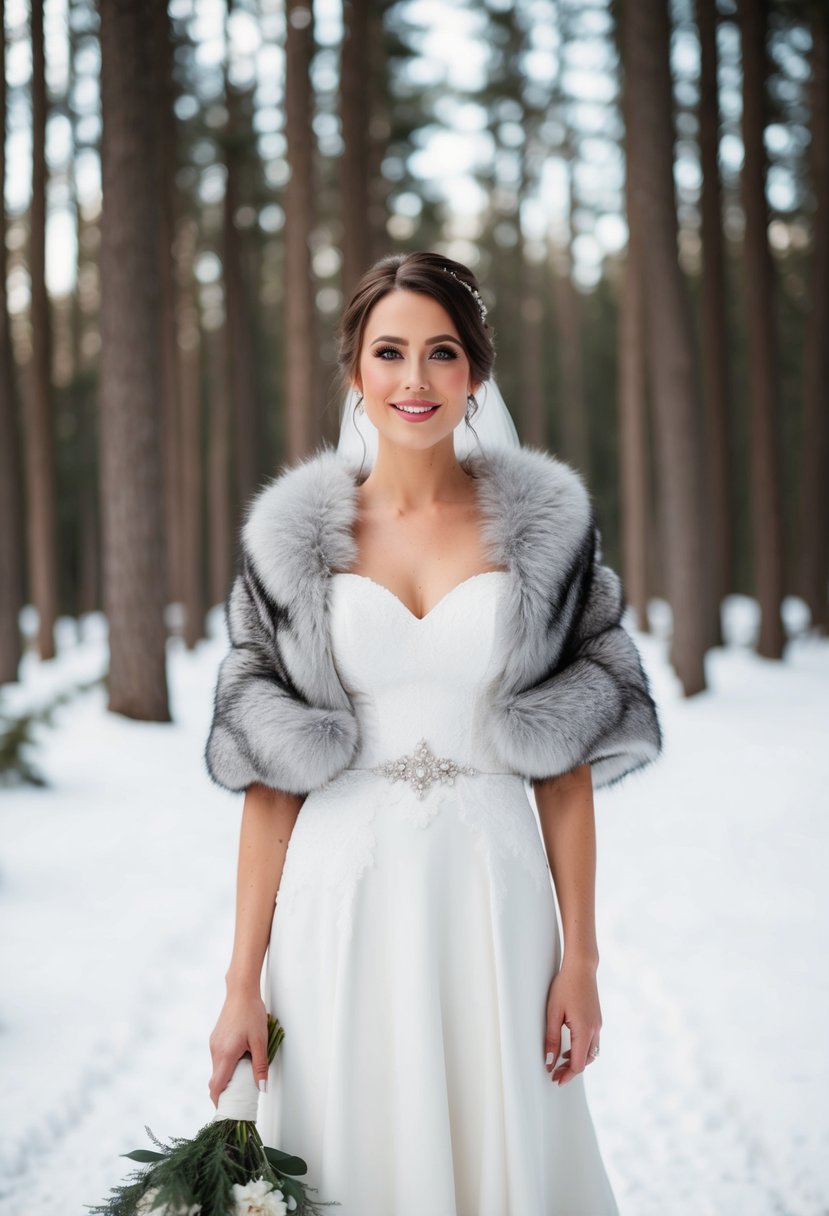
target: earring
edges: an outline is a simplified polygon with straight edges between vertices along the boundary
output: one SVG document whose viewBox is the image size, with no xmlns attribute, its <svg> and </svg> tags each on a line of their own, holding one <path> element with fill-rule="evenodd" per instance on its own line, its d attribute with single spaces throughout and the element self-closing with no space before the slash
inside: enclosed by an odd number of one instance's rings
<svg viewBox="0 0 829 1216">
<path fill-rule="evenodd" d="M 473 394 L 469 394 L 467 397 L 467 408 L 464 416 L 465 422 L 468 426 L 478 407 L 478 403 Z"/>
<path fill-rule="evenodd" d="M 355 405 L 356 410 L 359 414 L 364 412 L 364 398 L 362 393 L 361 393 Z"/>
</svg>

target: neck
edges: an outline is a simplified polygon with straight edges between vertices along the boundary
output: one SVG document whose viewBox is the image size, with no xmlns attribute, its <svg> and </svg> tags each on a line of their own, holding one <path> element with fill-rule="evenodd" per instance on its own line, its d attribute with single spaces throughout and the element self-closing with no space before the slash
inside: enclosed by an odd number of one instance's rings
<svg viewBox="0 0 829 1216">
<path fill-rule="evenodd" d="M 453 500 L 465 496 L 471 479 L 461 467 L 455 453 L 452 434 L 431 447 L 423 450 L 414 450 L 391 443 L 380 434 L 375 463 L 363 483 L 362 496 L 376 505 L 383 505 L 402 513 L 427 506 L 437 501 Z"/>
</svg>

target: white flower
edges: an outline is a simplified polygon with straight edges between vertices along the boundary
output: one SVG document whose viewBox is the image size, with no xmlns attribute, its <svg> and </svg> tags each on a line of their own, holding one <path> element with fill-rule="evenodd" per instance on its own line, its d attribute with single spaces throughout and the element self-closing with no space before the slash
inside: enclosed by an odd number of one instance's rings
<svg viewBox="0 0 829 1216">
<path fill-rule="evenodd" d="M 271 1183 L 261 1178 L 244 1185 L 234 1184 L 232 1191 L 234 1199 L 234 1216 L 287 1216 L 288 1210 L 293 1210 L 296 1205 L 291 1199 L 286 1203 L 283 1194 L 280 1190 L 273 1190 Z"/>
<path fill-rule="evenodd" d="M 202 1204 L 194 1204 L 187 1207 L 180 1205 L 175 1207 L 165 1204 L 159 1207 L 155 1206 L 159 1192 L 159 1188 L 152 1188 L 141 1197 L 135 1211 L 135 1216 L 200 1216 Z"/>
</svg>

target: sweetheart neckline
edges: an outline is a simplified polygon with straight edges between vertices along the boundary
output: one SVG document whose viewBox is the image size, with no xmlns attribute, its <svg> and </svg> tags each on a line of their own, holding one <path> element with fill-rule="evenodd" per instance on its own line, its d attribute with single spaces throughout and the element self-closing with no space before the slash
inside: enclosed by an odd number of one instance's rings
<svg viewBox="0 0 829 1216">
<path fill-rule="evenodd" d="M 421 617 L 417 616 L 396 594 L 383 584 L 366 575 L 348 571 L 337 572 L 331 575 L 332 578 L 348 577 L 358 579 L 383 591 L 394 601 L 399 605 L 409 618 L 419 623 L 426 621 L 443 604 L 461 589 L 479 579 L 494 575 L 507 575 L 511 572 L 504 570 L 479 571 L 456 584 L 437 601 L 428 612 Z"/>
</svg>

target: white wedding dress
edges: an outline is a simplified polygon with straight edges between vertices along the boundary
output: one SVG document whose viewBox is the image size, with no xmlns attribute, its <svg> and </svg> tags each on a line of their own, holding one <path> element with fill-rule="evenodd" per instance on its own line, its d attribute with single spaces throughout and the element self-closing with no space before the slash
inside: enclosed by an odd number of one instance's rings
<svg viewBox="0 0 829 1216">
<path fill-rule="evenodd" d="M 331 639 L 337 669 L 355 704 L 362 742 L 351 768 L 306 798 L 291 835 L 276 905 L 266 970 L 266 1003 L 286 1032 L 259 1106 L 258 1126 L 265 1142 L 306 1158 L 314 1200 L 337 1201 L 340 1216 L 608 1216 L 618 1211 L 600 1157 L 580 1076 L 562 1088 L 552 1083 L 544 1064 L 545 1004 L 560 951 L 551 878 L 535 813 L 522 778 L 502 770 L 487 742 L 487 691 L 501 669 L 506 641 L 498 639 L 498 604 L 511 573 L 492 570 L 461 582 L 420 620 L 388 589 L 360 574 L 334 574 L 331 585 Z M 422 739 L 435 755 L 480 771 L 430 786 L 420 799 L 413 785 L 369 770 L 412 753 Z"/>
</svg>

